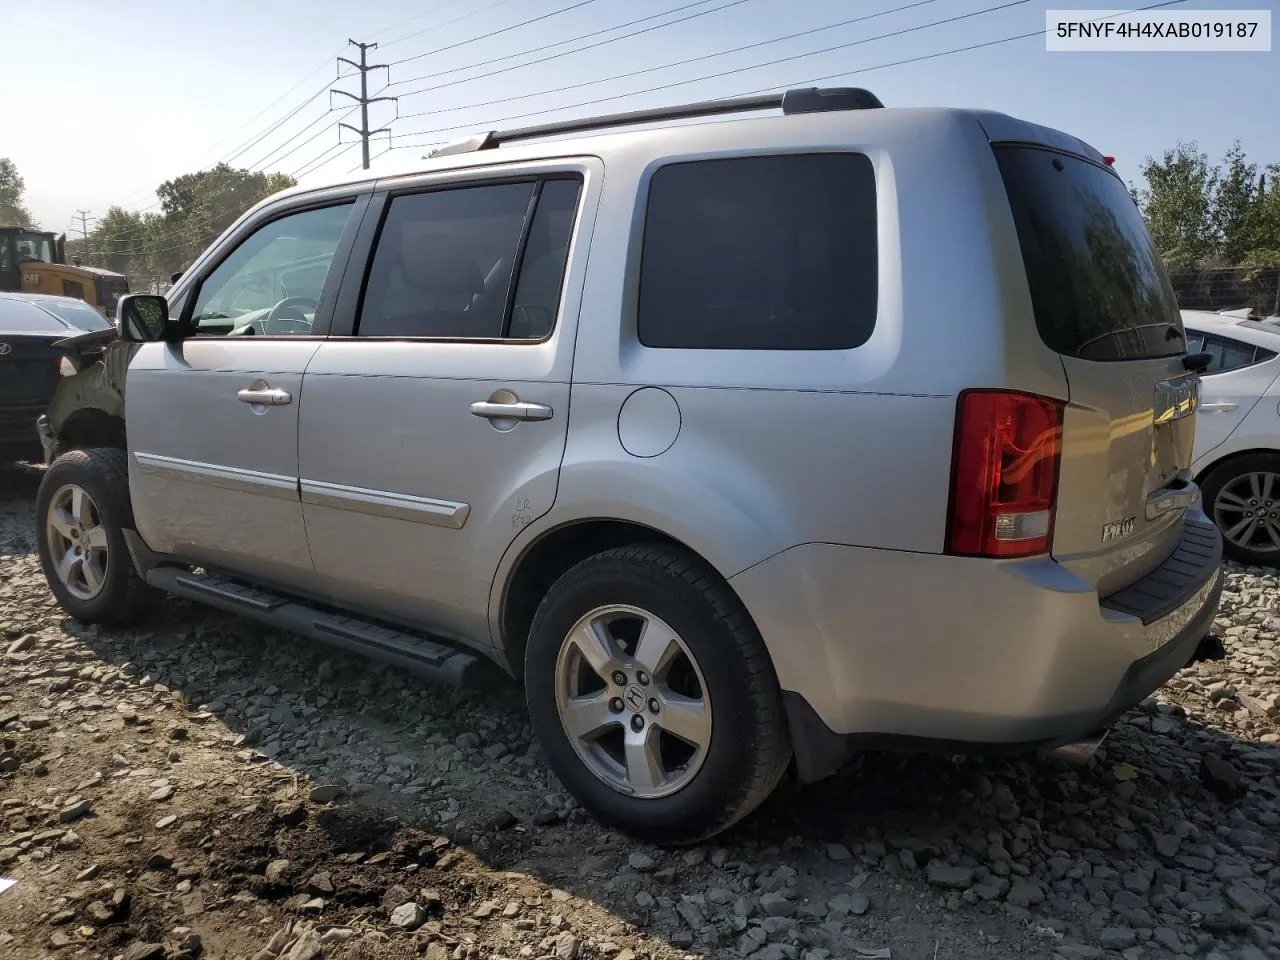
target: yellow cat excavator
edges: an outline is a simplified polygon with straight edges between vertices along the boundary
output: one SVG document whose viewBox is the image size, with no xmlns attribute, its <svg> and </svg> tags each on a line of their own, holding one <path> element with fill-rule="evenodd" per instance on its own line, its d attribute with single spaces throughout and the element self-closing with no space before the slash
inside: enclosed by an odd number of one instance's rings
<svg viewBox="0 0 1280 960">
<path fill-rule="evenodd" d="M 74 297 L 83 300 L 101 312 L 109 319 L 114 319 L 116 304 L 120 297 L 129 292 L 128 277 L 111 271 L 66 262 L 64 236 L 12 227 L 0 228 L 0 291 L 50 294 Z"/>
</svg>

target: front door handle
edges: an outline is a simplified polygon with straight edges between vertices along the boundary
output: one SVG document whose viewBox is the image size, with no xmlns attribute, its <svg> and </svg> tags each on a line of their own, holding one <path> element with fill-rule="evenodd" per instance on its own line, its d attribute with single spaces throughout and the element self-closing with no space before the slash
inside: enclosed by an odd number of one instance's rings
<svg viewBox="0 0 1280 960">
<path fill-rule="evenodd" d="M 1234 411 L 1238 405 L 1234 402 L 1213 402 L 1209 403 L 1201 403 L 1197 409 L 1200 412 L 1227 412 Z"/>
<path fill-rule="evenodd" d="M 292 397 L 290 393 L 282 389 L 276 388 L 248 388 L 237 391 L 237 399 L 242 402 L 257 405 L 264 405 L 271 406 L 288 404 L 292 402 Z"/>
<path fill-rule="evenodd" d="M 470 412 L 475 416 L 491 420 L 546 421 L 553 417 L 553 409 L 548 405 L 520 401 L 508 402 L 477 401 L 470 405 Z"/>
</svg>

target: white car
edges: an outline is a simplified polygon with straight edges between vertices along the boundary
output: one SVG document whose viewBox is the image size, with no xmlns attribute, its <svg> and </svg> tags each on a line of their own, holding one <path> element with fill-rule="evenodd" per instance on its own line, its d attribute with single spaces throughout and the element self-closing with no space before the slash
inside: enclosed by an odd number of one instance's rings
<svg viewBox="0 0 1280 960">
<path fill-rule="evenodd" d="M 1223 531 L 1225 555 L 1248 564 L 1280 565 L 1280 327 L 1261 321 L 1241 320 L 1212 313 L 1183 310 L 1182 315 L 1189 353 L 1209 353 L 1213 359 L 1202 375 L 1201 401 L 1197 420 L 1192 469 L 1202 489 L 1205 511 Z"/>
</svg>

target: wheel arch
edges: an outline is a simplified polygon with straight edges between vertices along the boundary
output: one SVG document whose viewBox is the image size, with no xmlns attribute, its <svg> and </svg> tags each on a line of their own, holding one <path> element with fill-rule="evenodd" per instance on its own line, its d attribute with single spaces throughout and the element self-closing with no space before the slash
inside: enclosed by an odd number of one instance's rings
<svg viewBox="0 0 1280 960">
<path fill-rule="evenodd" d="M 590 556 L 612 548 L 640 543 L 665 544 L 683 551 L 696 558 L 719 576 L 741 604 L 742 600 L 729 580 L 730 573 L 721 569 L 702 552 L 681 538 L 650 524 L 628 519 L 599 517 L 567 520 L 540 532 L 521 546 L 507 566 L 505 575 L 496 580 L 491 614 L 498 646 L 507 668 L 517 679 L 521 676 L 524 653 L 533 616 L 550 586 L 568 569 Z M 744 615 L 756 626 L 743 604 Z"/>
<path fill-rule="evenodd" d="M 1254 456 L 1269 456 L 1280 460 L 1280 450 L 1274 448 L 1258 447 L 1251 447 L 1231 451 L 1209 462 L 1198 471 L 1195 478 L 1197 485 L 1203 486 L 1205 479 L 1213 472 L 1224 465 L 1245 457 Z"/>
</svg>

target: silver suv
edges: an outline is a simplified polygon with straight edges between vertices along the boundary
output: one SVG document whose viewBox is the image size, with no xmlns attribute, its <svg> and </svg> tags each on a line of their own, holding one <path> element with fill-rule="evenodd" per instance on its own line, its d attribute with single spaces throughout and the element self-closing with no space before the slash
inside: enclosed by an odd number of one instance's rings
<svg viewBox="0 0 1280 960">
<path fill-rule="evenodd" d="M 125 449 L 84 443 L 52 462 L 39 489 L 40 556 L 55 596 L 76 619 L 112 625 L 137 614 L 147 592 L 173 593 L 455 682 L 486 657 L 523 680 L 531 720 L 551 769 L 600 820 L 657 843 L 693 843 L 725 829 L 761 803 L 790 768 L 804 781 L 828 775 L 863 746 L 1048 751 L 1090 739 L 1191 659 L 1219 602 L 1221 543 L 1189 475 L 1201 355 L 1189 355 L 1174 297 L 1137 209 L 1106 158 L 1076 138 L 999 114 L 949 109 L 886 109 L 866 90 L 810 90 L 488 134 L 438 151 L 416 173 L 285 192 L 254 207 L 197 260 L 165 299 L 133 295 L 120 306 L 122 335 L 133 349 L 124 389 Z M 776 114 L 680 125 L 671 120 L 753 111 Z"/>
</svg>

